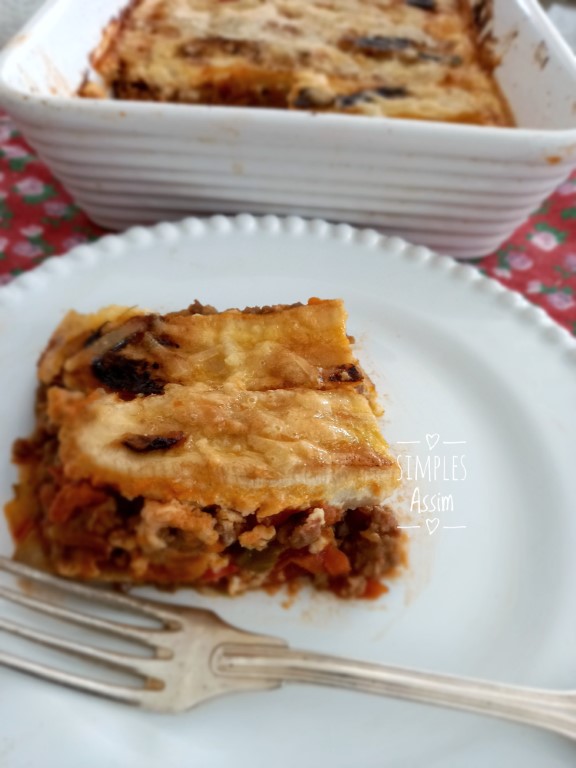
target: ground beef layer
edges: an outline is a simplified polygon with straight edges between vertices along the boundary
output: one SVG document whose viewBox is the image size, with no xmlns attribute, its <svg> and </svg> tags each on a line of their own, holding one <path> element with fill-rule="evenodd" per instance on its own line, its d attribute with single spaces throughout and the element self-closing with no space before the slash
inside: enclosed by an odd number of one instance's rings
<svg viewBox="0 0 576 768">
<path fill-rule="evenodd" d="M 403 560 L 402 538 L 393 513 L 386 505 L 345 509 L 325 505 L 303 510 L 287 509 L 259 524 L 257 516 L 215 506 L 201 508 L 176 502 L 156 502 L 139 497 L 128 501 L 111 488 L 95 487 L 86 481 L 70 482 L 64 478 L 58 459 L 58 440 L 43 423 L 32 438 L 16 441 L 13 457 L 22 475 L 13 501 L 7 506 L 7 515 L 16 547 L 16 558 L 43 567 L 50 567 L 61 575 L 74 578 L 175 586 L 182 585 L 209 586 L 233 595 L 252 589 L 310 582 L 317 588 L 330 590 L 342 597 L 378 597 L 384 590 L 382 579 L 393 574 Z"/>
</svg>

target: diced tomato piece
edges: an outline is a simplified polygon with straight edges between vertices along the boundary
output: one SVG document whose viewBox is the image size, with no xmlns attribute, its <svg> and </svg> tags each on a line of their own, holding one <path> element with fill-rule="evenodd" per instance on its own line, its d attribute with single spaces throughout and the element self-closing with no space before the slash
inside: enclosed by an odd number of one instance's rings
<svg viewBox="0 0 576 768">
<path fill-rule="evenodd" d="M 312 554 L 304 552 L 291 554 L 282 564 L 282 569 L 290 565 L 295 565 L 315 575 L 326 574 L 332 577 L 340 576 L 348 574 L 352 568 L 348 557 L 334 546 L 329 546 L 317 554 Z"/>
<path fill-rule="evenodd" d="M 321 553 L 323 563 L 325 572 L 330 576 L 334 577 L 348 574 L 351 570 L 351 565 L 349 559 L 342 551 L 333 546 L 327 546 Z"/>
<path fill-rule="evenodd" d="M 389 592 L 388 587 L 374 579 L 368 579 L 362 598 L 367 599 L 377 599 L 383 594 Z"/>
<path fill-rule="evenodd" d="M 311 573 L 317 575 L 325 572 L 325 566 L 319 554 L 303 554 L 301 555 L 293 555 L 285 565 L 290 564 L 294 564 Z"/>
</svg>

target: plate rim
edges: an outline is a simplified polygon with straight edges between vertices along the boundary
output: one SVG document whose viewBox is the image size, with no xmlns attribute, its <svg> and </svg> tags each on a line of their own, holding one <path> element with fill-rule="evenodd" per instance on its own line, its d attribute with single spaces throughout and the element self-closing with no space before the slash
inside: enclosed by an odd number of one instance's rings
<svg viewBox="0 0 576 768">
<path fill-rule="evenodd" d="M 80 244 L 66 252 L 49 256 L 40 263 L 0 287 L 0 309 L 10 309 L 26 298 L 27 292 L 40 288 L 42 279 L 63 276 L 83 267 L 92 266 L 101 260 L 120 258 L 126 246 L 173 245 L 183 237 L 191 236 L 198 238 L 213 235 L 231 235 L 236 231 L 244 235 L 266 234 L 304 237 L 311 236 L 317 239 L 338 241 L 345 244 L 355 244 L 369 250 L 379 250 L 392 253 L 403 260 L 422 267 L 434 267 L 452 277 L 458 277 L 461 286 L 473 286 L 496 299 L 499 304 L 517 316 L 535 332 L 543 332 L 545 341 L 576 357 L 576 337 L 560 325 L 542 308 L 531 302 L 522 294 L 485 275 L 474 265 L 460 262 L 453 257 L 441 254 L 425 246 L 415 244 L 395 235 L 390 236 L 373 229 L 344 224 L 335 224 L 319 218 L 307 219 L 299 216 L 257 215 L 243 213 L 235 215 L 218 214 L 207 217 L 190 216 L 175 222 L 162 222 L 149 226 L 133 226 L 123 232 L 105 234 L 93 242 Z M 391 253 L 383 253 L 383 258 L 389 258 Z"/>
</svg>

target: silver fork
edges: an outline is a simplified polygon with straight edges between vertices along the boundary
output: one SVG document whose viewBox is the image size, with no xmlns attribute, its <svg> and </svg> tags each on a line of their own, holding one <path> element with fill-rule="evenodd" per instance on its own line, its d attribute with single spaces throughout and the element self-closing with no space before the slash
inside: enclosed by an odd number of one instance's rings
<svg viewBox="0 0 576 768">
<path fill-rule="evenodd" d="M 234 692 L 273 689 L 285 682 L 298 682 L 332 686 L 472 711 L 540 727 L 576 740 L 576 691 L 541 690 L 368 663 L 291 649 L 282 640 L 250 633 L 232 627 L 207 610 L 170 605 L 95 588 L 49 575 L 24 565 L 0 557 L 0 569 L 79 598 L 140 614 L 155 620 L 161 625 L 157 630 L 102 618 L 89 613 L 72 611 L 56 603 L 38 599 L 30 594 L 0 586 L 0 597 L 51 617 L 147 646 L 154 652 L 151 658 L 117 652 L 65 639 L 0 618 L 0 629 L 17 636 L 136 675 L 143 681 L 139 686 L 114 684 L 61 670 L 0 651 L 0 664 L 58 683 L 118 701 L 161 712 L 177 712 L 189 709 L 213 697 Z"/>
</svg>

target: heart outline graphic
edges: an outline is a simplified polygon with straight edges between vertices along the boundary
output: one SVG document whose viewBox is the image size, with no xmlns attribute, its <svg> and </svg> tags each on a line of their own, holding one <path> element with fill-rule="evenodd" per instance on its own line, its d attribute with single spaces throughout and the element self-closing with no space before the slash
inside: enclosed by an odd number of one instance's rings
<svg viewBox="0 0 576 768">
<path fill-rule="evenodd" d="M 440 519 L 438 518 L 433 518 L 431 519 L 426 519 L 426 524 L 429 534 L 429 535 L 433 535 L 436 531 L 438 528 L 440 524 Z"/>
<path fill-rule="evenodd" d="M 426 434 L 426 441 L 430 450 L 433 450 L 438 443 L 440 439 L 440 435 L 437 433 L 433 434 Z"/>
</svg>

